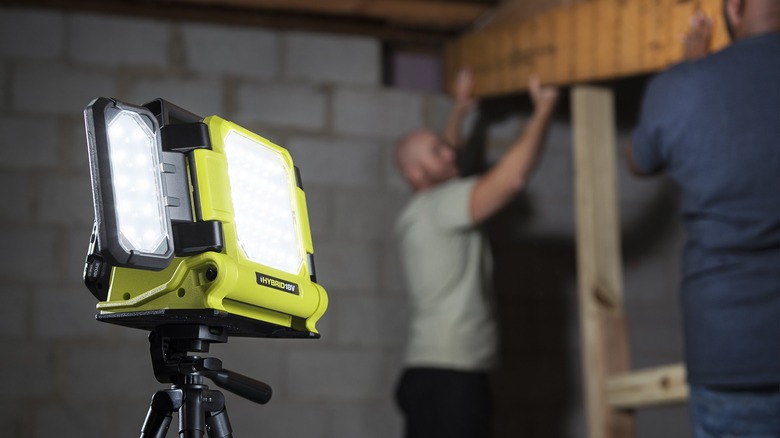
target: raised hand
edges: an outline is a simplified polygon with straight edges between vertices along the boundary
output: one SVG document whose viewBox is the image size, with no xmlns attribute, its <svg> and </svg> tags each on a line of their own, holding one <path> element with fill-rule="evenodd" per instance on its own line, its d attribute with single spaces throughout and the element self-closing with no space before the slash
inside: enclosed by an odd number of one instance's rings
<svg viewBox="0 0 780 438">
<path fill-rule="evenodd" d="M 709 54 L 709 46 L 713 23 L 711 18 L 700 11 L 696 11 L 690 20 L 690 30 L 682 37 L 684 56 L 685 60 L 692 61 L 699 59 Z"/>
</svg>

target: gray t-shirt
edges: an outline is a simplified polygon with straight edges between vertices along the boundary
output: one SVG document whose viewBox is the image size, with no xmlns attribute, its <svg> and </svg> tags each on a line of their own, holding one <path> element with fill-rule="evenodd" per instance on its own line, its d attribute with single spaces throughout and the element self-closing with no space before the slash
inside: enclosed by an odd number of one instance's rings
<svg viewBox="0 0 780 438">
<path fill-rule="evenodd" d="M 472 223 L 469 211 L 470 195 L 477 178 L 455 179 L 435 188 L 418 193 L 409 202 L 401 213 L 395 228 L 406 284 L 410 295 L 412 312 L 406 359 L 406 366 L 443 368 L 472 371 L 487 371 L 495 365 L 497 349 L 497 330 L 492 301 L 492 262 L 487 244 L 481 232 Z"/>
</svg>

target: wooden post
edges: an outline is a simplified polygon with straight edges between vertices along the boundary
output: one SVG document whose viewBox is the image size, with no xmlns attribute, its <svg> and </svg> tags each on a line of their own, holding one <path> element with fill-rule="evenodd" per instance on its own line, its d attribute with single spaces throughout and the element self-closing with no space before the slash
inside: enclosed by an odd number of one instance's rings
<svg viewBox="0 0 780 438">
<path fill-rule="evenodd" d="M 623 308 L 620 238 L 620 225 L 617 205 L 615 120 L 613 92 L 609 89 L 577 85 L 571 92 L 576 195 L 578 280 L 584 393 L 589 438 L 629 438 L 634 436 L 633 415 L 628 411 L 615 411 L 609 404 L 607 382 L 609 376 L 629 371 L 629 348 L 626 320 Z"/>
</svg>

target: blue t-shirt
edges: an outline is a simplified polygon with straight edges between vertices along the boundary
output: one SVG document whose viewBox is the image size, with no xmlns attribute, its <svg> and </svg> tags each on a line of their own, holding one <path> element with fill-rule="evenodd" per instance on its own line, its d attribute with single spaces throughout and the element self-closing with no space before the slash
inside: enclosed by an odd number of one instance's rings
<svg viewBox="0 0 780 438">
<path fill-rule="evenodd" d="M 682 191 L 681 212 L 688 236 L 683 259 L 683 280 L 681 295 L 684 323 L 688 380 L 693 384 L 743 387 L 780 384 L 780 34 L 774 33 L 739 40 L 721 51 L 697 61 L 678 64 L 654 78 L 649 84 L 642 104 L 640 122 L 633 134 L 633 155 L 639 169 L 649 174 L 664 170 L 678 183 Z"/>
</svg>

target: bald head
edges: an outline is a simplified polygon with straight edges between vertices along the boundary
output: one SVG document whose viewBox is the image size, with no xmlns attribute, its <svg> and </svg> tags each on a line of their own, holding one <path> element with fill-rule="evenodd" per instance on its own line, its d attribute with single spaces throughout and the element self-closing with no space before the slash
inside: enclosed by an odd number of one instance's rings
<svg viewBox="0 0 780 438">
<path fill-rule="evenodd" d="M 409 132 L 395 144 L 395 161 L 399 170 L 415 191 L 422 190 L 432 187 L 453 177 L 457 176 L 457 169 L 455 165 L 455 154 L 451 147 L 445 143 L 441 136 L 432 130 L 424 128 Z"/>
<path fill-rule="evenodd" d="M 780 0 L 724 0 L 724 14 L 731 39 L 736 40 L 760 34 L 780 32 Z"/>
</svg>

